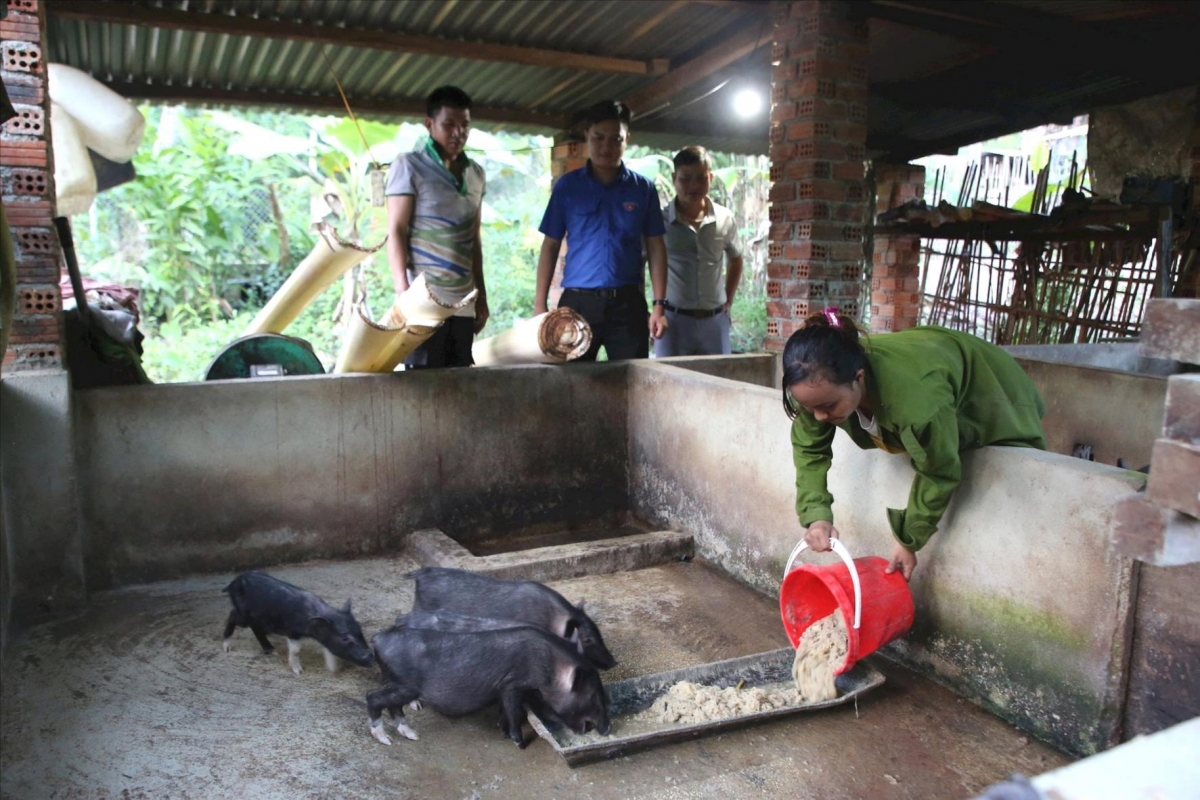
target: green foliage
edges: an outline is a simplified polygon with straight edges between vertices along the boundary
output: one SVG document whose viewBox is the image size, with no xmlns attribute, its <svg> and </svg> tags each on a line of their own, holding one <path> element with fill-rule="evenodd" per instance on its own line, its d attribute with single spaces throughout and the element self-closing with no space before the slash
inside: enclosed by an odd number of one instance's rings
<svg viewBox="0 0 1200 800">
<path fill-rule="evenodd" d="M 138 179 L 115 189 L 97 209 L 95 224 L 77 225 L 83 270 L 91 276 L 131 282 L 142 287 L 141 308 L 148 328 L 174 321 L 193 325 L 220 320 L 229 303 L 226 297 L 232 287 L 248 280 L 264 265 L 279 261 L 280 231 L 270 218 L 247 225 L 248 208 L 263 208 L 274 186 L 277 196 L 287 195 L 295 174 L 229 157 L 226 137 L 208 120 L 199 114 L 175 109 L 148 108 L 146 139 L 152 146 L 142 148 L 133 160 Z M 284 214 L 289 246 L 306 251 L 312 240 L 297 219 Z"/>
<path fill-rule="evenodd" d="M 154 336 L 148 336 L 143 343 L 142 367 L 155 382 L 183 382 L 202 381 L 209 364 L 227 345 L 241 336 L 254 315 L 247 313 L 228 319 L 219 319 L 201 325 L 191 324 L 190 320 L 178 319 L 168 320 L 156 328 Z"/>
<path fill-rule="evenodd" d="M 422 126 L 359 121 L 362 131 L 348 119 L 261 112 L 224 113 L 148 106 L 146 143 L 133 160 L 138 179 L 101 196 L 86 219 L 74 222 L 84 274 L 141 287 L 146 371 L 157 382 L 201 380 L 210 361 L 243 333 L 252 318 L 315 244 L 309 223 L 319 218 L 332 223 L 342 236 L 373 247 L 386 237 L 386 210 L 370 205 L 370 172 L 373 162 L 385 167 L 399 154 L 410 150 L 427 134 Z M 540 235 L 537 231 L 550 190 L 549 138 L 473 130 L 467 153 L 484 167 L 488 181 L 481 222 L 490 319 L 481 336 L 491 336 L 532 315 Z M 765 221 L 766 169 L 762 160 L 715 154 L 714 199 L 736 210 L 746 252 L 746 271 L 733 310 L 735 351 L 757 351 L 765 336 Z M 318 297 L 285 331 L 310 343 L 327 369 L 333 368 L 345 320 L 344 283 L 340 280 Z M 384 248 L 355 268 L 352 283 L 376 317 L 390 304 L 395 293 Z M 629 151 L 629 166 L 653 179 L 664 203 L 673 196 L 670 156 L 642 148 Z M 272 190 L 280 219 L 269 210 Z"/>
<path fill-rule="evenodd" d="M 731 350 L 736 353 L 748 353 L 761 351 L 766 337 L 766 299 L 765 288 L 752 282 L 744 282 L 743 287 L 735 297 L 731 313 Z"/>
</svg>

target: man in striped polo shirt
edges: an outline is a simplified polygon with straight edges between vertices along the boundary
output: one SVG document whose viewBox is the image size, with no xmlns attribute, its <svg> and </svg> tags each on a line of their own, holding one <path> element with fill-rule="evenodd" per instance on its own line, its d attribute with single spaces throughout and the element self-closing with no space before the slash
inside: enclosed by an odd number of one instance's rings
<svg viewBox="0 0 1200 800">
<path fill-rule="evenodd" d="M 386 186 L 389 238 L 386 250 L 398 297 L 420 273 L 433 292 L 448 302 L 458 302 L 473 289 L 478 289 L 476 300 L 447 321 L 405 360 L 406 368 L 470 366 L 474 363 L 471 353 L 474 335 L 485 326 L 488 316 L 480 235 L 480 211 L 485 188 L 484 168 L 466 157 L 464 150 L 470 130 L 470 97 L 459 88 L 447 86 L 435 90 L 428 98 L 425 125 L 430 135 L 412 152 L 400 155 L 390 166 Z"/>
</svg>

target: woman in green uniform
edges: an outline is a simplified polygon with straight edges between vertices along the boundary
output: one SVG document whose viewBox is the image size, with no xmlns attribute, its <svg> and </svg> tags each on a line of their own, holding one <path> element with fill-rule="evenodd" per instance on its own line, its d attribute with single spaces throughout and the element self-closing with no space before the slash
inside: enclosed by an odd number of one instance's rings
<svg viewBox="0 0 1200 800">
<path fill-rule="evenodd" d="M 1031 380 L 1013 358 L 996 346 L 968 334 L 932 326 L 861 338 L 853 322 L 831 308 L 812 316 L 788 339 L 783 356 L 783 405 L 793 424 L 791 433 L 797 477 L 796 510 L 810 548 L 817 551 L 830 550 L 829 537 L 837 537 L 827 485 L 835 428 L 840 426 L 860 448 L 907 454 L 916 472 L 906 509 L 886 510 L 896 542 L 887 572 L 901 571 L 907 581 L 916 565 L 916 552 L 930 540 L 961 478 L 961 451 L 992 445 L 1046 448 L 1041 422 L 1045 407 Z"/>
</svg>

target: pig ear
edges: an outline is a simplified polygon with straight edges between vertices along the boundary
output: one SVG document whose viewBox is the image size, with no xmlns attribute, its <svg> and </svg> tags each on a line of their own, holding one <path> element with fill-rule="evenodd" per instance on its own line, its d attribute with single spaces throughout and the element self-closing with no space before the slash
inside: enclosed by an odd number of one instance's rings
<svg viewBox="0 0 1200 800">
<path fill-rule="evenodd" d="M 577 666 L 574 664 L 568 664 L 564 663 L 559 666 L 556 676 L 557 687 L 559 691 L 569 693 L 574 688 Z"/>
<path fill-rule="evenodd" d="M 577 609 L 581 612 L 587 613 L 585 611 L 585 602 L 586 601 L 582 600 L 577 604 Z"/>
<path fill-rule="evenodd" d="M 351 613 L 351 600 L 348 598 L 342 610 L 343 612 L 348 614 Z"/>
<path fill-rule="evenodd" d="M 571 634 L 568 640 L 576 645 L 578 653 L 582 656 L 584 652 L 584 645 L 580 636 L 579 629 L 577 626 Z"/>
<path fill-rule="evenodd" d="M 568 619 L 565 624 L 563 636 L 568 639 L 574 641 L 578 638 L 579 624 L 575 619 Z"/>
</svg>

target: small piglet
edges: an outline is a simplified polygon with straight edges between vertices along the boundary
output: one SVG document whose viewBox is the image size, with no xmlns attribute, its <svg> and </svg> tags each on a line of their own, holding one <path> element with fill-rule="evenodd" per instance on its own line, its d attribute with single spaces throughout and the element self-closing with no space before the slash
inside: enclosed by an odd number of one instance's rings
<svg viewBox="0 0 1200 800">
<path fill-rule="evenodd" d="M 373 654 L 352 612 L 349 600 L 341 610 L 335 609 L 315 594 L 260 572 L 249 572 L 236 577 L 223 591 L 229 595 L 233 608 L 229 615 L 224 633 L 223 648 L 228 652 L 235 627 L 250 627 L 266 655 L 275 651 L 265 634 L 282 634 L 287 637 L 289 666 L 297 676 L 303 672 L 299 659 L 300 639 L 313 638 L 323 646 L 326 666 L 332 672 L 337 670 L 339 657 L 362 666 L 371 666 L 374 662 Z"/>
<path fill-rule="evenodd" d="M 461 614 L 500 619 L 532 625 L 575 643 L 589 662 L 598 669 L 610 669 L 618 663 L 605 645 L 598 626 L 585 612 L 582 603 L 574 607 L 559 593 L 537 582 L 498 579 L 458 569 L 429 567 L 408 574 L 416 583 L 413 612 L 434 612 L 449 611 Z"/>
<path fill-rule="evenodd" d="M 382 725 L 382 710 L 388 709 L 400 734 L 415 741 L 419 736 L 406 723 L 403 707 L 407 704 L 424 704 L 449 717 L 473 713 L 499 700 L 501 733 L 524 748 L 523 726 L 527 706 L 548 709 L 580 735 L 593 727 L 606 736 L 609 731 L 608 702 L 598 672 L 561 639 L 528 624 L 510 628 L 464 632 L 418 629 L 399 625 L 375 635 L 371 642 L 384 679 L 384 686 L 366 694 L 371 734 L 383 744 L 392 744 Z"/>
</svg>

